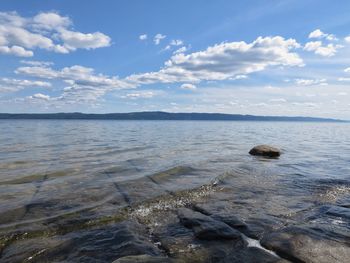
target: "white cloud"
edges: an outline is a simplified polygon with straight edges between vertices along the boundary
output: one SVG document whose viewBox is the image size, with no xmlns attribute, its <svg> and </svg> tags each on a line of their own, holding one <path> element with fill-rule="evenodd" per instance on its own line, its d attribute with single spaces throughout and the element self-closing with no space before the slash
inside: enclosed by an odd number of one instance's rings
<svg viewBox="0 0 350 263">
<path fill-rule="evenodd" d="M 106 35 L 102 33 L 98 32 L 91 33 L 87 34 L 66 30 L 61 30 L 60 35 L 60 37 L 64 43 L 64 46 L 66 49 L 74 51 L 78 48 L 89 49 L 94 49 L 103 47 L 110 46 L 111 38 Z"/>
<path fill-rule="evenodd" d="M 349 67 L 343 70 L 345 71 L 343 72 L 350 73 L 350 67 Z"/>
<path fill-rule="evenodd" d="M 219 44 L 209 47 L 205 51 L 196 52 L 186 55 L 181 53 L 173 56 L 165 63 L 165 67 L 158 71 L 141 74 L 130 75 L 126 80 L 136 84 L 164 83 L 183 82 L 197 82 L 205 80 L 222 80 L 232 78 L 238 75 L 244 75 L 255 72 L 261 71 L 270 66 L 303 66 L 303 62 L 297 53 L 290 52 L 293 49 L 301 47 L 294 39 L 285 39 L 279 36 L 274 37 L 260 37 L 251 43 L 241 42 L 232 42 Z"/>
<path fill-rule="evenodd" d="M 327 46 L 319 47 L 319 48 L 315 50 L 315 54 L 317 54 L 323 56 L 328 56 L 326 57 L 334 56 L 338 49 L 342 47 L 343 46 L 339 45 L 328 44 Z"/>
<path fill-rule="evenodd" d="M 312 42 L 307 42 L 304 47 L 304 50 L 309 51 L 314 51 L 318 49 L 318 48 L 322 46 L 322 42 L 320 41 L 310 41 Z"/>
<path fill-rule="evenodd" d="M 177 54 L 184 53 L 187 51 L 187 47 L 184 46 L 174 51 L 173 54 Z"/>
<path fill-rule="evenodd" d="M 328 85 L 326 79 L 295 79 L 295 83 L 299 86 L 304 86 L 321 85 Z"/>
<path fill-rule="evenodd" d="M 51 83 L 42 81 L 35 81 L 23 79 L 3 78 L 1 78 L 0 81 L 0 92 L 15 92 L 23 89 L 27 87 L 51 87 Z"/>
<path fill-rule="evenodd" d="M 7 46 L 0 46 L 0 54 L 11 55 L 17 56 L 20 57 L 31 57 L 33 56 L 33 52 L 25 49 L 22 47 L 14 45 L 14 46 L 9 47 Z"/>
<path fill-rule="evenodd" d="M 321 38 L 325 36 L 326 34 L 323 33 L 320 29 L 316 29 L 316 30 L 312 32 L 309 34 L 309 38 Z"/>
<path fill-rule="evenodd" d="M 184 44 L 185 43 L 181 40 L 171 40 L 170 45 L 175 46 L 180 46 Z"/>
<path fill-rule="evenodd" d="M 310 102 L 293 102 L 292 105 L 304 107 L 311 108 L 315 108 L 319 107 L 319 104 L 318 103 Z"/>
<path fill-rule="evenodd" d="M 337 81 L 344 82 L 350 81 L 350 78 L 346 78 L 342 77 L 337 79 L 339 80 Z"/>
<path fill-rule="evenodd" d="M 33 50 L 38 48 L 61 53 L 68 53 L 79 48 L 86 49 L 92 49 L 109 46 L 111 41 L 109 37 L 104 34 L 99 32 L 89 33 L 85 34 L 80 32 L 70 30 L 73 24 L 70 19 L 53 12 L 41 13 L 33 17 L 24 18 L 14 12 L 0 12 L 0 53 L 18 56 L 27 57 L 33 56 Z"/>
<path fill-rule="evenodd" d="M 111 77 L 100 74 L 95 74 L 93 69 L 77 65 L 69 67 L 66 67 L 60 70 L 55 70 L 47 66 L 43 67 L 38 66 L 26 67 L 21 67 L 17 68 L 16 73 L 33 77 L 45 79 L 50 79 L 61 80 L 68 85 L 61 96 L 51 98 L 52 101 L 63 101 L 89 102 L 94 101 L 103 96 L 106 92 L 121 89 L 133 88 L 136 86 L 121 80 L 117 77 Z"/>
<path fill-rule="evenodd" d="M 346 37 L 345 36 L 344 40 L 349 43 L 350 43 L 350 36 Z"/>
<path fill-rule="evenodd" d="M 229 79 L 235 80 L 246 79 L 249 77 L 246 75 L 236 75 L 235 77 Z"/>
<path fill-rule="evenodd" d="M 320 39 L 325 38 L 330 41 L 337 40 L 337 38 L 332 34 L 327 34 L 323 32 L 319 29 L 317 29 L 315 30 L 309 34 L 309 38 L 315 38 Z"/>
<path fill-rule="evenodd" d="M 156 34 L 153 40 L 155 44 L 155 45 L 159 45 L 162 40 L 166 38 L 166 36 L 159 33 L 157 34 Z"/>
<path fill-rule="evenodd" d="M 8 85 L 17 86 L 24 86 L 22 87 L 29 86 L 46 87 L 51 87 L 51 83 L 42 81 L 34 81 L 22 79 L 16 79 L 2 78 L 1 80 L 0 78 L 0 82 L 4 83 Z"/>
<path fill-rule="evenodd" d="M 116 77 L 110 77 L 100 74 L 96 75 L 94 72 L 94 69 L 76 65 L 70 67 L 66 67 L 61 70 L 54 70 L 48 67 L 19 67 L 16 71 L 17 74 L 22 74 L 40 78 L 49 79 L 60 79 L 71 85 L 89 86 L 96 87 L 103 87 L 120 89 L 133 87 L 132 85 L 125 82 Z"/>
<path fill-rule="evenodd" d="M 34 99 L 45 100 L 50 100 L 50 96 L 48 95 L 43 94 L 39 93 L 35 94 L 31 96 L 29 96 L 30 99 Z"/>
<path fill-rule="evenodd" d="M 37 63 L 40 66 L 26 66 L 17 68 L 16 73 L 43 79 L 61 80 L 68 85 L 61 96 L 54 98 L 50 100 L 65 100 L 92 101 L 97 99 L 109 91 L 124 89 L 136 88 L 138 85 L 152 83 L 172 83 L 177 82 L 192 83 L 208 80 L 241 79 L 246 77 L 247 74 L 263 70 L 270 66 L 303 66 L 303 61 L 297 54 L 292 52 L 292 50 L 301 46 L 293 39 L 285 39 L 281 37 L 260 37 L 251 43 L 239 42 L 223 43 L 210 47 L 203 51 L 193 53 L 186 55 L 181 53 L 172 56 L 170 60 L 165 63 L 165 67 L 156 72 L 132 75 L 124 79 L 94 73 L 93 69 L 77 65 L 70 67 L 66 67 L 60 70 L 56 70 L 47 65 L 41 65 Z M 193 86 L 183 86 L 194 88 L 193 84 Z"/>
<path fill-rule="evenodd" d="M 172 46 L 168 45 L 163 49 L 160 51 L 166 51 L 171 49 L 171 47 Z"/>
<path fill-rule="evenodd" d="M 46 67 L 50 66 L 54 64 L 53 62 L 46 61 L 42 61 L 26 60 L 21 60 L 20 63 L 32 66 Z"/>
<path fill-rule="evenodd" d="M 56 13 L 50 12 L 48 13 L 41 13 L 33 17 L 33 27 L 40 29 L 53 30 L 57 29 L 58 28 L 65 28 L 71 25 L 72 21 L 67 17 L 63 17 Z"/>
<path fill-rule="evenodd" d="M 146 98 L 146 99 L 154 97 L 156 95 L 155 92 L 151 91 L 142 91 L 144 92 L 139 92 L 129 93 L 124 96 L 122 96 L 122 98 L 135 99 Z"/>
<path fill-rule="evenodd" d="M 191 90 L 195 90 L 198 88 L 194 85 L 189 83 L 184 83 L 186 84 L 183 84 L 179 87 L 182 89 Z"/>
<path fill-rule="evenodd" d="M 279 103 L 283 103 L 287 102 L 287 100 L 283 98 L 279 98 L 275 99 L 270 99 L 269 102 Z"/>
<path fill-rule="evenodd" d="M 147 34 L 143 34 L 139 36 L 139 39 L 142 40 L 147 40 L 148 37 Z"/>
<path fill-rule="evenodd" d="M 321 41 L 313 41 L 306 43 L 304 47 L 304 50 L 308 51 L 312 51 L 316 54 L 323 56 L 330 57 L 335 55 L 338 49 L 343 47 L 344 46 L 340 45 L 329 44 L 325 46 L 323 46 Z"/>
</svg>

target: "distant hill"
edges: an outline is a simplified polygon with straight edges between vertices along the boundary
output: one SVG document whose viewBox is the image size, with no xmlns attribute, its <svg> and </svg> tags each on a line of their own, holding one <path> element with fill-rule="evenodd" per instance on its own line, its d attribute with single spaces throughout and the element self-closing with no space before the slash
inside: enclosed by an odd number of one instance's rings
<svg viewBox="0 0 350 263">
<path fill-rule="evenodd" d="M 30 114 L 16 114 L 0 113 L 0 119 L 38 119 L 42 120 L 47 119 L 58 120 L 62 119 L 63 120 L 196 120 L 231 121 L 291 121 L 314 122 L 346 122 L 341 120 L 325 118 L 303 117 L 294 117 L 272 116 L 262 116 L 246 115 L 232 114 L 210 113 L 172 113 L 155 111 L 157 112 L 142 112 L 120 113 L 97 114 L 73 113 L 64 113 Z"/>
</svg>

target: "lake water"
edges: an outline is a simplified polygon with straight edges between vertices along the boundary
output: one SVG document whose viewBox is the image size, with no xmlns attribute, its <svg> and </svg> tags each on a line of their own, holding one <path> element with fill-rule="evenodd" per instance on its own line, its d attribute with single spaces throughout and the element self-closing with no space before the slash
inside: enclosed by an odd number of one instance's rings
<svg viewBox="0 0 350 263">
<path fill-rule="evenodd" d="M 88 259 L 84 253 L 74 253 L 62 245 L 62 240 L 76 240 L 97 228 L 118 222 L 121 214 L 125 220 L 132 217 L 132 211 L 148 217 L 144 224 L 151 221 L 149 213 L 152 200 L 183 191 L 197 191 L 202 186 L 222 182 L 223 188 L 230 188 L 230 194 L 216 194 L 211 203 L 216 200 L 237 202 L 235 208 L 241 217 L 247 220 L 252 217 L 288 215 L 316 207 L 320 201 L 325 204 L 341 202 L 350 196 L 350 123 L 258 122 L 180 121 L 137 121 L 17 120 L 0 120 L 0 251 L 4 262 L 38 259 L 53 261 L 53 259 L 90 262 L 91 258 L 107 262 L 120 257 L 119 252 L 111 252 L 106 257 L 92 256 Z M 248 155 L 249 149 L 258 144 L 271 144 L 284 151 L 279 159 L 263 159 Z M 84 249 L 100 251 L 108 248 L 92 242 L 84 245 Z M 164 209 L 181 206 L 184 200 L 169 201 Z M 201 202 L 200 192 L 186 197 L 185 205 L 192 202 L 191 197 Z M 45 253 L 54 249 L 55 253 Z"/>
</svg>

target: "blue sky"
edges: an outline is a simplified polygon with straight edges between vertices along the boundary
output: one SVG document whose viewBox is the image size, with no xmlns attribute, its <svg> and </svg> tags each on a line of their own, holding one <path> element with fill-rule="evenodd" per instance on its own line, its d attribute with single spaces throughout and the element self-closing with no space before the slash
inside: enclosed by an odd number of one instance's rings
<svg viewBox="0 0 350 263">
<path fill-rule="evenodd" d="M 181 1 L 129 1 L 65 1 L 1 0 L 0 5 L 0 112 L 70 112 L 74 111 L 102 113 L 107 112 L 152 111 L 158 110 L 176 112 L 218 112 L 263 115 L 314 116 L 350 119 L 350 1 L 340 0 L 335 2 L 325 0 L 311 1 L 223 1 Z"/>
</svg>

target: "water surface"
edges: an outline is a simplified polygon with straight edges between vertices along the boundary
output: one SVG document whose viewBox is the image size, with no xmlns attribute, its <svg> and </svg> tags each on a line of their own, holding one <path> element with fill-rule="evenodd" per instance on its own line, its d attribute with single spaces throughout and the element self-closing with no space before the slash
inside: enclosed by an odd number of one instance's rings
<svg viewBox="0 0 350 263">
<path fill-rule="evenodd" d="M 234 208 L 244 217 L 267 215 L 284 216 L 308 209 L 319 201 L 336 202 L 350 194 L 350 125 L 345 123 L 262 122 L 178 121 L 130 121 L 24 120 L 0 120 L 0 223 L 0 229 L 3 236 L 7 237 L 12 233 L 47 233 L 51 237 L 59 236 L 63 225 L 65 235 L 77 229 L 88 229 L 85 222 L 104 222 L 105 218 L 118 218 L 119 209 L 139 204 L 148 211 L 147 202 L 158 197 L 215 183 L 220 180 L 233 191 L 221 198 L 227 201 L 244 202 L 243 206 Z M 282 149 L 283 153 L 279 159 L 263 159 L 249 156 L 249 149 L 258 144 L 270 144 Z M 70 220 L 66 228 L 66 217 Z"/>
</svg>

